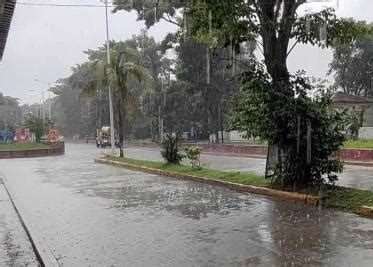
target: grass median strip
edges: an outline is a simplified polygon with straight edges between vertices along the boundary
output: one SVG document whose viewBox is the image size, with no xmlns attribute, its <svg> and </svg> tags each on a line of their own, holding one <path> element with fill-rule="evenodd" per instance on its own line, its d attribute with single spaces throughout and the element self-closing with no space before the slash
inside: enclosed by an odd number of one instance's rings
<svg viewBox="0 0 373 267">
<path fill-rule="evenodd" d="M 354 140 L 356 141 L 350 140 L 352 141 L 346 141 L 343 146 L 343 148 L 352 148 L 369 149 L 373 149 L 373 140 Z"/>
<path fill-rule="evenodd" d="M 0 144 L 0 151 L 17 151 L 30 150 L 41 149 L 45 149 L 49 148 L 49 146 L 44 144 L 38 143 L 24 143 L 22 144 L 14 143 L 12 144 Z"/>
<path fill-rule="evenodd" d="M 354 188 L 349 188 L 337 186 L 327 186 L 323 198 L 325 206 L 347 210 L 355 212 L 355 211 L 362 206 L 366 206 L 373 207 L 373 193 L 372 191 L 356 189 Z"/>
<path fill-rule="evenodd" d="M 163 162 L 148 161 L 125 158 L 113 157 L 108 157 L 108 159 L 121 162 L 135 165 L 140 166 L 178 173 L 198 176 L 208 178 L 225 181 L 243 184 L 246 185 L 261 186 L 268 187 L 271 185 L 271 181 L 262 177 L 258 175 L 248 173 L 234 172 L 229 172 L 212 170 L 204 168 L 200 169 L 190 167 L 185 165 L 167 164 Z"/>
<path fill-rule="evenodd" d="M 220 171 L 208 169 L 199 169 L 184 165 L 167 164 L 163 162 L 149 161 L 126 158 L 113 157 L 109 156 L 105 158 L 112 161 L 134 165 L 140 167 L 144 167 L 182 174 L 191 175 L 211 179 L 235 183 L 245 185 L 261 187 L 279 190 L 271 184 L 271 180 L 258 175 L 249 173 L 233 172 Z M 340 186 L 324 185 L 322 192 L 322 205 L 326 207 L 336 208 L 348 211 L 355 212 L 363 206 L 373 207 L 373 191 L 342 187 Z M 295 193 L 319 196 L 319 188 L 308 188 Z"/>
</svg>

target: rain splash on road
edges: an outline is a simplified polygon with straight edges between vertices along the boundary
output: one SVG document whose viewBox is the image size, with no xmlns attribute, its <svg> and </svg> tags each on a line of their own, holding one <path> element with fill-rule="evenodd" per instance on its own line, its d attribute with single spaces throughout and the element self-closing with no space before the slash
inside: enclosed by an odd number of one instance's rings
<svg viewBox="0 0 373 267">
<path fill-rule="evenodd" d="M 305 265 L 349 265 L 370 266 L 373 261 L 373 220 L 363 218 L 352 214 L 331 210 L 321 210 L 301 204 L 287 201 L 281 201 L 255 195 L 238 193 L 224 188 L 136 172 L 110 166 L 96 164 L 92 161 L 99 153 L 90 146 L 80 145 L 69 145 L 65 156 L 49 158 L 9 160 L 0 161 L 0 168 L 12 186 L 18 200 L 28 211 L 28 220 L 38 227 L 48 245 L 59 262 L 66 266 L 208 266 Z"/>
</svg>

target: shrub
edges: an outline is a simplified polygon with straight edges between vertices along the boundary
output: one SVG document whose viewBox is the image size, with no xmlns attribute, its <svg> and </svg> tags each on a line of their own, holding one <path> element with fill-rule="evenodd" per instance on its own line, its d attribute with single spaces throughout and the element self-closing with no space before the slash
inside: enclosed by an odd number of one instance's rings
<svg viewBox="0 0 373 267">
<path fill-rule="evenodd" d="M 190 160 L 192 167 L 196 167 L 201 168 L 200 155 L 202 151 L 202 148 L 198 146 L 193 146 L 185 148 L 186 157 Z"/>
<path fill-rule="evenodd" d="M 180 162 L 184 156 L 183 155 L 179 153 L 180 139 L 180 133 L 177 133 L 174 135 L 170 133 L 167 133 L 164 138 L 162 145 L 161 155 L 168 163 L 179 164 Z"/>
<path fill-rule="evenodd" d="M 31 117 L 26 120 L 25 125 L 25 127 L 30 129 L 35 135 L 36 141 L 38 143 L 40 143 L 41 137 L 43 136 L 44 132 L 44 127 L 43 120 L 38 118 L 34 116 Z"/>
</svg>

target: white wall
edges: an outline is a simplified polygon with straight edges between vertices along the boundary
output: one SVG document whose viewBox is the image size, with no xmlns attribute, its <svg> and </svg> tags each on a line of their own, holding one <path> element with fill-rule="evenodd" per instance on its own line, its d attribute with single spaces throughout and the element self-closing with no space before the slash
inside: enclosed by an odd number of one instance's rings
<svg viewBox="0 0 373 267">
<path fill-rule="evenodd" d="M 359 130 L 359 139 L 373 139 L 373 127 L 361 127 Z"/>
</svg>

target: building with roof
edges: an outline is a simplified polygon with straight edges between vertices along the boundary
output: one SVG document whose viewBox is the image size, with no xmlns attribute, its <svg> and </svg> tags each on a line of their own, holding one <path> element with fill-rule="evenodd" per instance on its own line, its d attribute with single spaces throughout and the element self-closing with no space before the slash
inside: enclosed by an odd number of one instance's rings
<svg viewBox="0 0 373 267">
<path fill-rule="evenodd" d="M 359 139 L 373 139 L 373 100 L 365 97 L 353 95 L 342 92 L 338 92 L 333 96 L 332 105 L 334 107 L 358 108 L 363 108 L 364 113 L 363 114 L 363 124 L 359 131 Z"/>
<path fill-rule="evenodd" d="M 3 56 L 9 31 L 14 12 L 15 7 L 16 3 L 16 0 L 0 0 L 0 60 L 1 62 Z"/>
<path fill-rule="evenodd" d="M 362 107 L 366 106 L 367 107 L 373 104 L 372 100 L 368 98 L 360 96 L 348 94 L 343 92 L 336 92 L 332 100 L 332 106 L 335 107 Z"/>
</svg>

